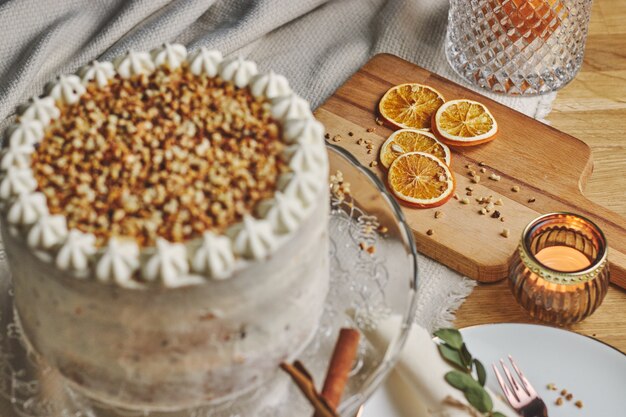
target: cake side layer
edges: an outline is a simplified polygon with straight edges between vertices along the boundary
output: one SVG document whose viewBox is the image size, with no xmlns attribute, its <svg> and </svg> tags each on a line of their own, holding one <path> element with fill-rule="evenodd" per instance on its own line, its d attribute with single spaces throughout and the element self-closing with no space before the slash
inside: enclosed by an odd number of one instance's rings
<svg viewBox="0 0 626 417">
<path fill-rule="evenodd" d="M 16 303 L 25 334 L 34 348 L 71 380 L 95 398 L 128 408 L 173 409 L 231 396 L 252 388 L 272 375 L 281 361 L 292 358 L 301 350 L 317 327 L 328 288 L 328 214 L 327 191 L 319 198 L 312 215 L 293 236 L 272 256 L 263 262 L 253 261 L 228 281 L 211 281 L 202 285 L 173 289 L 153 289 L 129 292 L 113 286 L 96 286 L 50 270 L 9 233 L 4 234 L 8 254 L 14 268 Z"/>
</svg>

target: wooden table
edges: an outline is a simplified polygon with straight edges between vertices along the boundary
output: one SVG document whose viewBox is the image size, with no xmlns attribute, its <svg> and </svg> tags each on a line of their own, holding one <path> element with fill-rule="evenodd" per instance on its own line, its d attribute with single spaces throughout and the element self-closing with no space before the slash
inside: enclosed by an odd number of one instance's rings
<svg viewBox="0 0 626 417">
<path fill-rule="evenodd" d="M 553 126 L 582 140 L 592 147 L 594 160 L 594 172 L 584 191 L 587 197 L 626 217 L 626 24 L 626 0 L 594 0 L 592 16 L 583 68 L 574 81 L 559 92 L 548 120 Z M 533 322 L 526 312 L 517 305 L 505 281 L 495 284 L 479 285 L 457 312 L 456 326 L 461 327 L 486 323 L 509 322 Z M 626 292 L 612 285 L 602 306 L 589 319 L 570 327 L 574 331 L 591 336 L 608 343 L 626 353 Z"/>
</svg>

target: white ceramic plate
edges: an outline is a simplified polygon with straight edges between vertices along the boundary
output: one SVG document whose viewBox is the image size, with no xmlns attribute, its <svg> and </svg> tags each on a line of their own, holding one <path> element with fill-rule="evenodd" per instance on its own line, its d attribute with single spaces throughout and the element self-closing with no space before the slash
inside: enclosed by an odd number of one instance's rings
<svg viewBox="0 0 626 417">
<path fill-rule="evenodd" d="M 626 355 L 613 348 L 594 339 L 561 329 L 538 325 L 522 324 L 491 324 L 466 328 L 461 331 L 471 353 L 482 361 L 488 369 L 487 385 L 496 393 L 501 393 L 491 367 L 492 363 L 510 353 L 547 405 L 550 417 L 614 417 L 626 415 Z M 417 417 L 411 404 L 416 401 L 410 388 L 405 386 L 397 376 L 393 374 L 367 403 L 362 417 Z M 563 387 L 575 395 L 573 399 L 558 406 L 554 403 Z M 558 391 L 547 390 L 548 383 L 553 383 L 558 387 Z M 583 401 L 583 409 L 578 409 L 573 403 L 577 400 Z"/>
</svg>

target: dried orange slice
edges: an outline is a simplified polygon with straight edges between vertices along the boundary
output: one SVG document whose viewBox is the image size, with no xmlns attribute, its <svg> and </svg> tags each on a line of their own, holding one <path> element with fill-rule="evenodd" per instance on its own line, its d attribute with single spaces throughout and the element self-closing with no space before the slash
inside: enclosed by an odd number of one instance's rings
<svg viewBox="0 0 626 417">
<path fill-rule="evenodd" d="M 387 182 L 394 195 L 405 202 L 420 208 L 427 208 L 440 206 L 449 200 L 453 194 L 455 187 L 455 180 L 448 166 L 439 159 L 430 154 L 419 152 L 411 152 L 399 156 L 389 167 Z"/>
<path fill-rule="evenodd" d="M 413 129 L 400 129 L 389 136 L 382 146 L 379 155 L 382 164 L 386 169 L 391 165 L 396 158 L 402 154 L 410 152 L 422 152 L 430 154 L 438 158 L 450 166 L 450 150 L 446 145 L 438 141 L 432 133 Z"/>
<path fill-rule="evenodd" d="M 497 122 L 486 106 L 481 103 L 474 101 L 465 99 L 448 101 L 440 107 L 433 117 L 433 121 L 432 128 L 433 132 L 440 141 L 452 146 L 471 146 L 485 143 L 494 139 L 498 130 Z"/>
<path fill-rule="evenodd" d="M 436 90 L 430 87 L 414 83 L 408 83 L 395 86 L 388 90 L 379 102 L 379 112 L 382 117 L 392 124 L 400 128 L 426 129 L 430 127 L 432 116 L 444 102 L 443 96 Z"/>
</svg>

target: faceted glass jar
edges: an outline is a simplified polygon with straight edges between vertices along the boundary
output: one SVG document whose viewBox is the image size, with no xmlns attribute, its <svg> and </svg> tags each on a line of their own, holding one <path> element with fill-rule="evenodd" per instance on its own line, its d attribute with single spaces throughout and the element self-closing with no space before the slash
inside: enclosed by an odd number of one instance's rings
<svg viewBox="0 0 626 417">
<path fill-rule="evenodd" d="M 592 0 L 451 0 L 450 4 L 446 42 L 446 55 L 450 64 L 457 73 L 471 83 L 495 92 L 513 95 L 535 95 L 557 90 L 572 80 L 579 70 L 582 63 L 591 10 Z"/>
<path fill-rule="evenodd" d="M 579 322 L 593 313 L 601 304 L 607 292 L 609 283 L 609 268 L 607 260 L 607 245 L 604 233 L 591 221 L 581 216 L 569 213 L 550 213 L 535 219 L 524 230 L 520 244 L 510 268 L 509 275 L 510 287 L 518 303 L 528 311 L 531 316 L 543 321 L 561 325 Z M 577 253 L 586 258 L 588 266 L 581 269 L 566 272 L 548 267 L 538 260 L 537 255 L 543 248 L 556 247 Z"/>
</svg>

